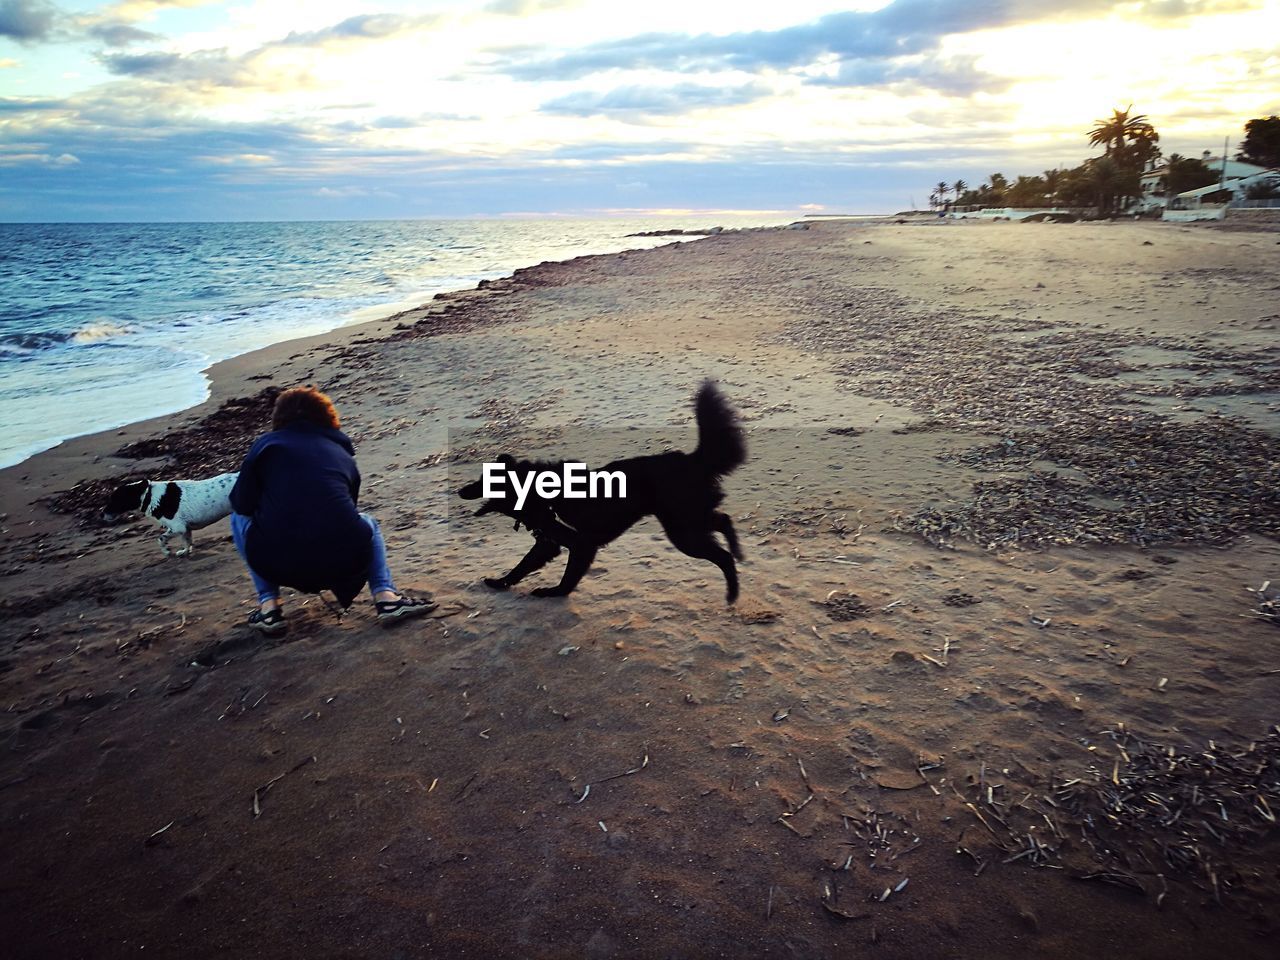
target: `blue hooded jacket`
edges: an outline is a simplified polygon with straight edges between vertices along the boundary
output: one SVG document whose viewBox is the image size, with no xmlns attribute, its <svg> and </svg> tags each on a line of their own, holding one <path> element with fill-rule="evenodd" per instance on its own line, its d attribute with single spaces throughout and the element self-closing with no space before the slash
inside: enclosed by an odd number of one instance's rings
<svg viewBox="0 0 1280 960">
<path fill-rule="evenodd" d="M 249 450 L 229 498 L 235 512 L 252 518 L 245 545 L 249 565 L 266 580 L 313 594 L 325 588 L 334 593 L 343 607 L 349 606 L 365 584 L 371 553 L 372 531 L 360 516 L 357 507 L 361 478 L 355 462 L 353 444 L 342 431 L 302 421 L 261 436 Z"/>
</svg>

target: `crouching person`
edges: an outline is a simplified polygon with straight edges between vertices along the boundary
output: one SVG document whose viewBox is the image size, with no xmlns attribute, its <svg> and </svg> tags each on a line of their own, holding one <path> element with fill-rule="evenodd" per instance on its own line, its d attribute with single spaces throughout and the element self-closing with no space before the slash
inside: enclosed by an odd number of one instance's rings
<svg viewBox="0 0 1280 960">
<path fill-rule="evenodd" d="M 361 480 L 350 439 L 340 431 L 340 419 L 329 397 L 312 387 L 297 387 L 281 392 L 274 405 L 270 432 L 259 438 L 249 450 L 230 495 L 232 536 L 257 591 L 259 607 L 249 618 L 248 626 L 272 637 L 287 630 L 279 592 L 282 585 L 313 594 L 328 589 L 346 610 L 367 582 L 379 621 L 389 622 L 430 612 L 437 605 L 429 600 L 408 598 L 396 589 L 388 568 L 385 547 L 377 521 L 357 508 Z"/>
</svg>

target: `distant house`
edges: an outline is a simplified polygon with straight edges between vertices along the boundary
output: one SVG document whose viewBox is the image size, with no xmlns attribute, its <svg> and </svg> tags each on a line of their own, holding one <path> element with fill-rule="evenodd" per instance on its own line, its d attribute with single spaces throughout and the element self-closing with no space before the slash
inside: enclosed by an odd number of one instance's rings
<svg viewBox="0 0 1280 960">
<path fill-rule="evenodd" d="M 1169 206 L 1173 209 L 1193 210 L 1202 208 L 1206 203 L 1215 203 L 1224 205 L 1245 199 L 1247 193 L 1253 185 L 1270 182 L 1280 187 L 1280 170 L 1254 167 L 1255 173 L 1238 177 L 1180 193 L 1170 201 Z M 1237 166 L 1252 166 L 1244 163 Z M 1220 193 L 1224 196 L 1214 196 Z"/>
<path fill-rule="evenodd" d="M 1153 160 L 1147 163 L 1147 169 L 1140 178 L 1141 196 L 1130 208 L 1131 212 L 1144 212 L 1165 206 L 1164 192 L 1168 170 L 1168 164 L 1162 161 Z"/>
<path fill-rule="evenodd" d="M 1176 200 L 1198 191 L 1189 191 L 1176 198 L 1169 198 L 1166 194 L 1166 180 L 1169 169 L 1167 163 L 1152 161 L 1141 177 L 1141 197 L 1130 208 L 1130 213 L 1146 212 L 1169 206 L 1179 209 L 1191 209 L 1177 205 Z M 1201 161 L 1219 176 L 1219 182 L 1202 189 L 1202 195 L 1213 193 L 1220 189 L 1223 182 L 1229 190 L 1233 183 L 1243 181 L 1255 182 L 1252 178 L 1268 173 L 1266 168 L 1236 160 L 1229 159 L 1224 163 L 1222 157 L 1215 157 L 1207 150 L 1202 153 Z M 1248 185 L 1241 188 L 1241 196 Z"/>
</svg>

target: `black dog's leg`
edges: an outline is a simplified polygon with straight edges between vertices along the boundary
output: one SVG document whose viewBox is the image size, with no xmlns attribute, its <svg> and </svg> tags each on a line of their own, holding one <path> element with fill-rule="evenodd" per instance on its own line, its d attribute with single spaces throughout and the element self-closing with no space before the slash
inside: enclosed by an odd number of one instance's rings
<svg viewBox="0 0 1280 960">
<path fill-rule="evenodd" d="M 507 574 L 500 578 L 485 578 L 484 583 L 491 588 L 497 590 L 505 590 L 522 580 L 530 574 L 542 568 L 560 553 L 560 548 L 554 541 L 544 538 L 537 538 L 534 545 L 521 561 Z"/>
<path fill-rule="evenodd" d="M 721 569 L 727 583 L 726 602 L 731 604 L 735 602 L 739 593 L 739 584 L 733 555 L 717 544 L 708 533 L 696 534 L 681 534 L 673 535 L 673 531 L 666 531 L 674 546 L 687 555 L 695 558 L 708 560 L 714 563 Z"/>
<path fill-rule="evenodd" d="M 740 561 L 744 558 L 730 517 L 722 512 L 712 512 L 712 529 L 722 534 L 728 543 L 733 557 Z"/>
<path fill-rule="evenodd" d="M 592 564 L 598 548 L 591 546 L 570 546 L 568 561 L 561 582 L 555 587 L 545 587 L 530 591 L 534 597 L 556 597 L 567 596 L 575 589 Z"/>
</svg>

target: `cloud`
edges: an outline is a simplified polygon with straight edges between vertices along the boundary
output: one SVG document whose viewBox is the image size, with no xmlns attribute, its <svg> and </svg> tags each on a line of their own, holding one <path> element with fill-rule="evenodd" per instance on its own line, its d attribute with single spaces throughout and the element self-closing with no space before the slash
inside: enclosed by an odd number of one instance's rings
<svg viewBox="0 0 1280 960">
<path fill-rule="evenodd" d="M 474 122 L 484 120 L 482 116 L 475 114 L 462 114 L 447 112 L 427 112 L 411 116 L 385 116 L 372 121 L 368 126 L 377 129 L 415 129 L 434 122 Z"/>
<path fill-rule="evenodd" d="M 0 0 L 0 37 L 7 37 L 23 43 L 30 43 L 44 40 L 51 34 L 58 11 L 46 0 Z"/>
<path fill-rule="evenodd" d="M 100 57 L 102 64 L 113 74 L 187 86 L 203 87 L 216 86 L 228 87 L 257 85 L 250 61 L 253 55 L 231 56 L 224 50 L 198 52 L 188 55 L 164 52 L 149 52 L 137 54 L 105 54 Z"/>
<path fill-rule="evenodd" d="M 848 60 L 903 57 L 933 51 L 945 36 L 1053 18 L 1080 17 L 1113 7 L 1107 0 L 990 0 L 986 2 L 956 3 L 949 0 L 897 0 L 876 11 L 833 13 L 809 23 L 774 30 L 715 34 L 648 33 L 614 41 L 606 41 L 548 58 L 534 56 L 495 68 L 519 79 L 573 79 L 609 70 L 658 69 L 679 72 L 715 70 L 787 70 L 810 66 L 824 59 Z"/>
<path fill-rule="evenodd" d="M 632 119 L 643 116 L 683 114 L 698 109 L 737 106 L 770 96 L 773 92 L 767 85 L 756 83 L 733 87 L 714 86 L 687 83 L 668 87 L 627 86 L 600 93 L 589 91 L 574 92 L 544 103 L 539 110 L 544 113 L 582 117 L 600 115 Z"/>
<path fill-rule="evenodd" d="M 565 167 L 543 151 L 525 151 L 505 157 L 413 150 L 370 150 L 327 139 L 324 151 L 315 148 L 323 129 L 297 126 L 182 125 L 160 121 L 145 127 L 140 117 L 130 129 L 115 129 L 108 138 L 96 127 L 57 132 L 44 147 L 20 151 L 56 158 L 63 152 L 80 156 L 84 164 L 64 169 L 34 158 L 7 168 L 0 182 L 0 219 L 81 220 L 282 219 L 469 216 L 510 210 L 582 212 L 624 196 L 642 196 L 646 208 L 697 207 L 775 209 L 818 201 L 834 209 L 898 209 L 905 205 L 906 189 L 920 174 L 875 173 L 875 190 L 893 189 L 897 196 L 887 208 L 871 199 L 853 202 L 859 179 L 854 159 L 827 154 L 812 163 L 779 153 L 712 156 L 696 163 L 645 155 L 646 144 L 622 167 L 602 154 L 594 161 Z M 271 155 L 275 162 L 217 162 L 241 153 Z M 773 164 L 750 163 L 767 157 Z"/>
<path fill-rule="evenodd" d="M 440 122 L 479 122 L 484 120 L 484 116 L 473 114 L 462 114 L 447 112 L 426 112 L 413 115 L 388 115 L 368 120 L 356 119 L 347 119 L 335 121 L 327 124 L 325 129 L 333 134 L 346 135 L 367 133 L 373 131 L 416 130 Z M 356 110 L 367 105 L 355 105 Z"/>
<path fill-rule="evenodd" d="M 1006 90 L 1014 83 L 1011 79 L 990 74 L 977 68 L 975 56 L 958 56 L 945 59 L 930 57 L 895 60 L 850 60 L 840 63 L 834 74 L 810 79 L 810 84 L 840 87 L 881 87 L 898 86 L 935 91 L 950 97 L 969 97 L 979 93 L 998 93 Z"/>
<path fill-rule="evenodd" d="M 1262 6 L 1263 0 L 1152 0 L 1137 5 L 1126 12 L 1133 18 L 1147 20 L 1168 20 L 1254 10 Z"/>
<path fill-rule="evenodd" d="M 578 6 L 581 0 L 495 0 L 484 8 L 486 12 L 503 16 L 526 17 L 551 10 L 562 9 Z"/>
<path fill-rule="evenodd" d="M 106 15 L 129 21 L 141 19 L 165 8 L 194 8 L 211 4 L 220 0 L 122 0 L 104 11 Z"/>
<path fill-rule="evenodd" d="M 631 142 L 613 140 L 606 142 L 590 142 L 561 146 L 539 154 L 536 158 L 537 162 L 559 165 L 568 162 L 580 165 L 590 165 L 597 164 L 613 166 L 622 160 L 636 160 L 651 161 L 661 157 L 675 155 L 694 156 L 700 148 L 696 143 L 674 140 L 666 140 L 659 142 Z"/>
<path fill-rule="evenodd" d="M 399 195 L 392 191 L 364 186 L 349 185 L 334 187 L 323 186 L 314 192 L 316 196 L 327 199 L 343 199 L 376 197 L 385 198 L 395 198 Z"/>
<path fill-rule="evenodd" d="M 360 124 L 357 128 L 398 129 L 413 129 L 423 125 L 423 119 L 415 117 L 397 116 L 385 116 L 375 120 L 368 124 Z"/>
<path fill-rule="evenodd" d="M 65 106 L 64 101 L 49 99 L 29 99 L 0 97 L 0 114 L 8 113 L 15 114 L 59 109 Z"/>
<path fill-rule="evenodd" d="M 438 15 L 408 16 L 396 14 L 373 14 L 354 16 L 321 30 L 291 33 L 283 39 L 267 46 L 298 46 L 317 47 L 340 43 L 385 39 L 399 34 L 417 31 L 438 24 L 443 18 Z"/>
<path fill-rule="evenodd" d="M 266 154 L 250 153 L 242 153 L 231 155 L 202 155 L 192 158 L 198 161 L 218 166 L 269 165 L 277 162 L 275 157 Z"/>
<path fill-rule="evenodd" d="M 564 47 L 507 49 L 504 64 L 492 65 L 492 48 L 476 51 L 473 68 L 532 77 L 559 64 L 603 76 L 547 89 L 487 76 L 457 97 L 433 87 L 416 99 L 378 96 L 362 84 L 284 98 L 245 96 L 245 92 L 294 90 L 340 72 L 316 66 L 311 50 L 384 52 L 376 44 L 432 28 L 433 19 L 393 13 L 347 17 L 315 30 L 283 28 L 262 46 L 192 51 L 190 38 L 139 46 L 153 24 L 101 9 L 94 20 L 55 16 L 45 39 L 85 41 L 113 77 L 60 100 L 53 89 L 13 87 L 20 77 L 0 72 L 11 88 L 0 101 L 0 219 L 172 219 L 451 216 L 516 209 L 573 211 L 626 200 L 629 206 L 684 207 L 695 204 L 776 209 L 814 202 L 837 211 L 897 210 L 940 178 L 979 180 L 990 168 L 1023 173 L 1087 155 L 1083 132 L 1026 125 L 1019 98 L 984 98 L 969 103 L 915 95 L 927 90 L 958 98 L 1002 89 L 1010 81 L 983 71 L 1002 57 L 954 56 L 954 50 L 978 51 L 1003 37 L 945 40 L 957 33 L 1102 9 L 1102 4 L 975 0 L 967 6 L 935 0 L 895 0 L 880 11 L 843 13 L 776 30 L 707 34 L 653 33 L 574 48 L 576 33 L 562 31 Z M 1234 48 L 1203 100 L 1223 105 L 1229 85 L 1241 86 L 1253 56 L 1250 86 L 1276 90 L 1273 43 L 1255 53 Z M 534 36 L 520 21 L 466 20 L 466 35 L 438 38 L 457 46 L 437 73 L 452 71 L 474 36 Z M 1165 25 L 1208 5 L 1163 0 L 1159 3 L 1110 5 L 1116 16 Z M 770 99 L 742 127 L 697 113 Z M 525 16 L 563 5 L 502 0 L 487 15 Z M 623 139 L 600 139 L 582 118 L 605 116 L 622 122 Z M 656 75 L 608 75 L 632 67 L 663 69 Z M 1183 80 L 1188 89 L 1205 90 L 1201 70 Z M 492 96 L 504 97 L 497 120 L 484 105 Z M 167 4 L 126 4 L 132 16 Z M 1169 105 L 1150 110 L 1161 130 Z M 1153 29 L 1153 43 L 1184 32 Z M 416 112 L 457 105 L 459 114 Z M 518 109 L 520 122 L 501 126 Z"/>
<path fill-rule="evenodd" d="M 118 76 L 130 77 L 195 89 L 230 87 L 276 89 L 295 88 L 306 85 L 308 78 L 294 69 L 278 74 L 270 70 L 268 56 L 272 51 L 299 48 L 311 48 L 379 41 L 398 35 L 423 29 L 439 22 L 441 18 L 435 15 L 409 17 L 391 14 L 354 16 L 321 30 L 289 33 L 286 37 L 234 56 L 226 48 L 202 50 L 184 54 L 159 51 L 139 53 L 102 53 L 98 59 L 108 71 Z"/>
<path fill-rule="evenodd" d="M 48 167 L 65 167 L 77 165 L 81 162 L 77 156 L 66 153 L 55 156 L 47 153 L 6 153 L 0 152 L 0 167 L 9 167 L 29 164 L 33 164 Z"/>
<path fill-rule="evenodd" d="M 179 88 L 153 88 L 121 81 L 61 103 L 56 113 L 38 110 L 6 117 L 8 162 L 0 179 L 0 219 L 59 220 L 288 219 L 466 216 L 510 210 L 585 211 L 630 195 L 651 208 L 714 207 L 777 210 L 814 202 L 842 212 L 889 212 L 906 208 L 912 191 L 922 198 L 939 178 L 978 180 L 992 169 L 1027 172 L 1087 151 L 1080 134 L 1027 146 L 1010 145 L 1007 127 L 984 127 L 985 109 L 970 109 L 970 127 L 948 128 L 942 136 L 929 121 L 906 124 L 892 136 L 852 124 L 841 143 L 807 141 L 791 137 L 742 146 L 700 143 L 694 130 L 677 139 L 569 143 L 550 149 L 452 150 L 446 138 L 433 149 L 370 147 L 367 139 L 312 116 L 302 121 L 236 123 L 203 118 L 173 107 L 187 94 Z M 55 165 L 62 155 L 77 157 L 80 164 Z"/>
<path fill-rule="evenodd" d="M 149 42 L 162 39 L 160 35 L 135 27 L 129 23 L 118 21 L 98 22 L 88 25 L 85 29 L 85 33 L 88 37 L 101 41 L 111 47 L 123 47 L 136 43 Z"/>
<path fill-rule="evenodd" d="M 99 41 L 111 47 L 122 47 L 135 43 L 164 39 L 158 34 L 133 26 L 134 21 L 147 17 L 164 8 L 192 8 L 212 3 L 218 0 L 126 0 L 97 13 L 78 15 L 65 13 L 48 0 L 0 0 L 0 35 L 27 44 L 42 42 L 63 42 L 87 39 Z"/>
</svg>

